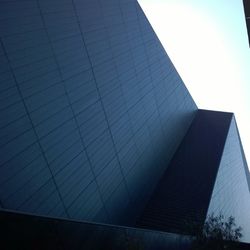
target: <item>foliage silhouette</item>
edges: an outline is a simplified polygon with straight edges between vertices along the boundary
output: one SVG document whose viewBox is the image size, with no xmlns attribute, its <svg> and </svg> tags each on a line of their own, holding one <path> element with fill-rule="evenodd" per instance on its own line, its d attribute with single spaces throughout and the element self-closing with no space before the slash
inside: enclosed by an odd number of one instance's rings
<svg viewBox="0 0 250 250">
<path fill-rule="evenodd" d="M 207 219 L 204 224 L 196 223 L 187 223 L 187 227 L 190 235 L 194 236 L 191 248 L 193 250 L 205 250 L 210 249 L 217 250 L 224 249 L 233 250 L 240 249 L 238 242 L 242 237 L 242 228 L 235 223 L 235 219 L 232 215 L 226 219 L 224 217 L 221 213 L 217 216 L 212 214 L 207 217 Z"/>
</svg>

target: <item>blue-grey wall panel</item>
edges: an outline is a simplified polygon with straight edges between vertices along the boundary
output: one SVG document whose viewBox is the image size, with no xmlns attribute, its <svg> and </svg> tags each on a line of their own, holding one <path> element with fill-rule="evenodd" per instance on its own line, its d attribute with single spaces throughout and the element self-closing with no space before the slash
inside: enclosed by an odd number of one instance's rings
<svg viewBox="0 0 250 250">
<path fill-rule="evenodd" d="M 242 240 L 245 241 L 250 242 L 250 194 L 249 192 L 246 174 L 244 167 L 244 163 L 239 136 L 237 130 L 235 118 L 233 118 L 231 123 L 220 164 L 215 183 L 207 215 L 214 213 L 216 215 L 221 214 L 226 217 L 233 216 L 237 225 L 242 227 L 243 231 L 242 232 L 243 236 Z"/>
<path fill-rule="evenodd" d="M 139 213 L 187 130 L 195 114 L 196 106 L 136 0 L 37 0 L 35 1 L 5 1 L 0 3 L 0 129 L 0 201 L 3 208 L 21 210 L 35 213 L 109 222 L 130 224 Z"/>
</svg>

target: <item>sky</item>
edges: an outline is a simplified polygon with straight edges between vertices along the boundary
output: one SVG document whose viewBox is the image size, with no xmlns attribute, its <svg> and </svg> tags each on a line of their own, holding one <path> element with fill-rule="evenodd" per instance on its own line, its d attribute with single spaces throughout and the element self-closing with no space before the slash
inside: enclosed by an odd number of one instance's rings
<svg viewBox="0 0 250 250">
<path fill-rule="evenodd" d="M 242 0 L 138 0 L 141 6 L 165 49 L 196 103 L 199 109 L 204 109 L 233 112 L 235 116 L 248 165 L 250 169 L 250 52 L 245 21 L 244 10 Z"/>
</svg>

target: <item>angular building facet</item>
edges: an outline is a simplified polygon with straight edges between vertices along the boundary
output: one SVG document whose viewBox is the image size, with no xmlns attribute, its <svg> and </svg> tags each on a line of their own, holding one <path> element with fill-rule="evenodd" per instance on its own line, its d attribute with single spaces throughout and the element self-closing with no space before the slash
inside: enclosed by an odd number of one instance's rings
<svg viewBox="0 0 250 250">
<path fill-rule="evenodd" d="M 32 213 L 103 222 L 131 224 L 140 212 L 187 130 L 193 118 L 197 108 L 176 70 L 167 55 L 137 2 L 129 0 L 112 1 L 100 0 L 63 1 L 59 0 L 43 0 L 39 1 L 5 1 L 0 3 L 1 71 L 1 102 L 0 199 L 2 208 Z"/>
<path fill-rule="evenodd" d="M 212 214 L 216 216 L 221 214 L 226 218 L 233 216 L 237 224 L 241 226 L 243 230 L 243 241 L 250 242 L 250 197 L 248 181 L 249 172 L 244 157 L 234 115 L 230 113 L 201 110 L 198 111 L 188 131 L 172 159 L 167 169 L 163 175 L 157 187 L 154 191 L 146 207 L 137 223 L 139 227 L 147 228 L 176 233 L 188 233 L 188 223 L 193 222 L 200 224 L 204 223 L 207 217 Z"/>
<path fill-rule="evenodd" d="M 250 208 L 249 187 L 247 179 L 248 172 L 248 168 L 244 160 L 244 154 L 242 151 L 240 139 L 235 119 L 233 116 L 228 132 L 228 133 L 216 178 L 216 179 L 209 205 L 208 214 L 214 213 L 215 214 L 222 214 L 226 217 L 233 216 L 235 219 L 237 224 L 243 228 L 243 240 L 250 242 Z"/>
<path fill-rule="evenodd" d="M 186 227 L 185 223 L 189 221 L 194 221 L 202 224 L 205 221 L 208 207 L 219 167 L 221 157 L 223 153 L 224 146 L 232 117 L 232 113 L 227 113 L 199 110 L 192 123 L 190 128 L 185 136 L 161 179 L 137 225 L 149 228 L 157 228 L 158 230 L 169 231 L 178 233 L 185 232 Z"/>
<path fill-rule="evenodd" d="M 249 46 L 250 44 L 250 6 L 249 1 L 245 0 L 243 0 L 243 4 L 244 10 L 245 15 L 246 27 L 248 38 Z"/>
<path fill-rule="evenodd" d="M 0 206 L 2 211 L 10 211 L 90 222 L 114 224 L 123 226 L 140 227 L 175 233 L 184 233 L 183 221 L 187 219 L 197 220 L 203 223 L 210 212 L 222 212 L 226 215 L 233 215 L 246 232 L 250 232 L 249 210 L 250 212 L 249 175 L 234 117 L 231 113 L 227 113 L 199 110 L 136 0 L 32 0 L 28 1 L 0 1 L 0 98 L 1 102 L 0 115 Z"/>
</svg>

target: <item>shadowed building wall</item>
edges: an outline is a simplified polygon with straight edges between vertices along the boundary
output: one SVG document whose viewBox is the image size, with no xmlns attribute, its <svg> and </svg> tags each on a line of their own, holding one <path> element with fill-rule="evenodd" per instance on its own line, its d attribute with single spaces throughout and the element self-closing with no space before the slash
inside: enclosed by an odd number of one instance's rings
<svg viewBox="0 0 250 250">
<path fill-rule="evenodd" d="M 133 0 L 34 0 L 29 1 L 0 1 L 0 94 L 1 100 L 0 119 L 0 203 L 3 208 L 24 211 L 37 214 L 115 223 L 131 224 L 145 204 L 149 196 L 191 123 L 197 108 L 195 104 L 137 2 Z"/>
<path fill-rule="evenodd" d="M 226 220 L 230 216 L 234 217 L 237 225 L 243 228 L 243 241 L 250 242 L 250 194 L 247 179 L 249 175 L 234 116 L 232 113 L 219 112 L 213 111 L 199 110 L 193 122 L 160 181 L 153 193 L 146 207 L 137 223 L 139 227 L 154 229 L 170 232 L 181 233 L 190 233 L 188 230 L 193 223 L 203 224 L 208 216 L 214 213 L 215 216 L 222 214 Z"/>
<path fill-rule="evenodd" d="M 245 13 L 246 25 L 248 37 L 249 45 L 250 43 L 250 4 L 248 0 L 243 0 L 244 11 Z"/>
<path fill-rule="evenodd" d="M 176 152 L 169 166 L 161 179 L 137 224 L 142 227 L 147 228 L 152 228 L 165 231 L 181 233 L 187 231 L 187 223 L 192 222 L 203 223 L 205 220 L 216 177 L 228 131 L 232 117 L 232 113 L 226 113 L 202 110 L 199 110 L 190 128 Z"/>
</svg>

